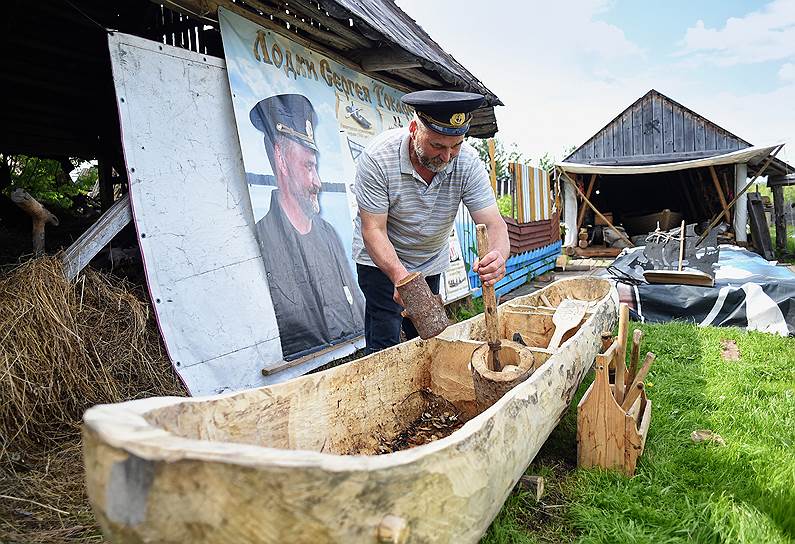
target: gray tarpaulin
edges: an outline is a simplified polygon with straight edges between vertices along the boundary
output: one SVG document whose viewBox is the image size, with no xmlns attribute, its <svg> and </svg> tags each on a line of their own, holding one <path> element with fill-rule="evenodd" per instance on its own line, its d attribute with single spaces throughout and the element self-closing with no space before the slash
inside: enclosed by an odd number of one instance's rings
<svg viewBox="0 0 795 544">
<path fill-rule="evenodd" d="M 777 266 L 754 253 L 736 246 L 721 245 L 719 258 L 715 269 L 715 286 L 710 288 L 697 286 L 648 284 L 643 280 L 643 247 L 633 248 L 621 254 L 606 272 L 616 280 L 621 302 L 628 303 L 635 316 L 647 322 L 666 322 L 674 320 L 685 320 L 703 326 L 731 326 L 788 336 L 795 335 L 795 274 L 786 267 Z"/>
</svg>

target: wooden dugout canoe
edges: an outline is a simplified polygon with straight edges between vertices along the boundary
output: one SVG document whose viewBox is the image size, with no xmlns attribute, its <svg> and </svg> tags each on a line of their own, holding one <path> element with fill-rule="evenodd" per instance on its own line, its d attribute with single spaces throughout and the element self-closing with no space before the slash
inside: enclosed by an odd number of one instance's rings
<svg viewBox="0 0 795 544">
<path fill-rule="evenodd" d="M 491 523 L 514 486 L 558 422 L 601 347 L 601 333 L 613 329 L 618 306 L 608 281 L 599 278 L 573 278 L 554 283 L 540 291 L 499 306 L 500 325 L 506 338 L 519 331 L 536 361 L 532 375 L 478 414 L 469 362 L 473 352 L 486 338 L 482 315 L 454 325 L 436 339 L 411 341 L 343 365 L 282 384 L 212 397 L 193 398 L 161 397 L 93 407 L 84 414 L 84 454 L 88 495 L 104 534 L 113 542 L 203 543 L 436 542 L 477 542 Z M 425 408 L 406 399 L 425 388 L 453 403 L 467 423 L 448 436 L 415 448 L 381 455 L 374 454 L 382 437 L 395 435 Z M 580 325 L 570 332 L 553 355 L 543 349 L 552 334 L 552 307 L 567 297 L 593 302 Z"/>
</svg>

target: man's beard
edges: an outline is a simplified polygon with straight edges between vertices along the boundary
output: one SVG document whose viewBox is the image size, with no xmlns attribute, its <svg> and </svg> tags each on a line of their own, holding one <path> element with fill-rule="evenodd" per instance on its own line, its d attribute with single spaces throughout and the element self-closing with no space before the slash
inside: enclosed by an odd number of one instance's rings
<svg viewBox="0 0 795 544">
<path fill-rule="evenodd" d="M 434 158 L 430 158 L 426 155 L 425 155 L 419 142 L 418 138 L 413 138 L 413 147 L 418 160 L 423 167 L 434 173 L 438 173 L 444 170 L 450 163 L 450 161 L 444 162 L 438 157 Z"/>
<path fill-rule="evenodd" d="M 312 218 L 320 212 L 319 207 L 318 192 L 309 189 L 302 192 L 302 194 L 296 199 L 302 211 L 308 218 Z"/>
</svg>

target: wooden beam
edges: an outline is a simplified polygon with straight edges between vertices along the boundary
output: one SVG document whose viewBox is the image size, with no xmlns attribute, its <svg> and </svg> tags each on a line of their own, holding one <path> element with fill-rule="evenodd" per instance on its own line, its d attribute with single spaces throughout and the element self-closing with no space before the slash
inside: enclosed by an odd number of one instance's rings
<svg viewBox="0 0 795 544">
<path fill-rule="evenodd" d="M 65 251 L 62 257 L 66 279 L 72 281 L 79 273 L 92 259 L 104 247 L 132 220 L 132 212 L 128 193 L 117 201 Z"/>
<path fill-rule="evenodd" d="M 726 218 L 726 222 L 731 226 L 731 218 L 729 209 L 720 183 L 716 172 L 714 166 L 710 165 L 708 168 L 715 188 L 719 198 L 724 214 Z"/>
<path fill-rule="evenodd" d="M 767 158 L 760 169 L 756 173 L 753 177 L 734 197 L 731 202 L 727 205 L 729 208 L 734 205 L 751 186 L 756 180 L 767 168 L 782 148 L 784 144 L 780 144 L 775 149 Z M 718 222 L 723 213 L 721 210 L 721 213 L 715 216 L 708 226 L 696 242 L 695 247 L 697 248 L 703 241 Z"/>
<path fill-rule="evenodd" d="M 300 45 L 318 52 L 355 71 L 359 71 L 361 67 L 349 59 L 341 57 L 340 52 L 327 47 L 321 42 L 315 41 L 296 33 L 291 32 L 282 25 L 277 23 L 262 15 L 258 15 L 242 7 L 231 0 L 179 0 L 179 7 L 190 15 L 218 24 L 217 17 L 218 6 L 222 6 L 231 11 Z M 409 92 L 416 90 L 405 83 L 397 81 L 379 73 L 369 75 L 377 80 L 398 90 Z M 169 1 L 168 6 L 176 5 L 173 1 Z"/>
<path fill-rule="evenodd" d="M 289 4 L 292 8 L 301 13 L 314 19 L 325 26 L 330 30 L 342 37 L 352 42 L 356 43 L 360 47 L 368 49 L 374 47 L 374 42 L 359 34 L 355 31 L 355 27 L 351 27 L 340 22 L 334 18 L 328 15 L 313 2 L 306 0 L 290 0 Z"/>
<path fill-rule="evenodd" d="M 635 247 L 631 240 L 614 226 L 595 206 L 582 192 L 573 180 L 569 176 L 567 172 L 560 170 L 560 171 L 569 181 L 574 187 L 577 192 L 583 199 L 588 206 L 592 208 L 597 215 L 604 221 L 606 225 L 614 231 L 629 244 L 629 247 Z"/>
<path fill-rule="evenodd" d="M 414 68 L 421 67 L 422 65 L 419 59 L 405 51 L 395 49 L 388 47 L 371 49 L 361 55 L 359 59 L 359 63 L 364 70 L 369 72 Z"/>
<path fill-rule="evenodd" d="M 778 185 L 784 186 L 795 185 L 795 174 L 790 174 L 786 175 L 768 176 L 767 186 L 772 187 Z"/>
<path fill-rule="evenodd" d="M 784 209 L 783 185 L 774 185 L 772 188 L 774 207 L 775 239 L 776 250 L 782 251 L 786 249 L 786 227 Z"/>
<path fill-rule="evenodd" d="M 590 198 L 595 182 L 597 175 L 592 173 L 586 192 L 586 197 Z M 580 210 L 578 215 L 577 224 L 577 233 L 580 230 L 584 217 L 586 209 L 584 205 Z"/>
<path fill-rule="evenodd" d="M 391 72 L 396 76 L 406 79 L 423 87 L 436 88 L 443 86 L 443 81 L 435 79 L 421 70 L 416 68 L 406 68 L 404 69 L 396 69 Z"/>
</svg>

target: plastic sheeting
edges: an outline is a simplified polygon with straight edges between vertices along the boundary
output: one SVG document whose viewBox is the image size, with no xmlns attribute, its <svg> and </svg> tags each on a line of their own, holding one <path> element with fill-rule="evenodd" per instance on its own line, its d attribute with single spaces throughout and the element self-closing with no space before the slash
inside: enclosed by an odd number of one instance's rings
<svg viewBox="0 0 795 544">
<path fill-rule="evenodd" d="M 621 254 L 607 271 L 616 280 L 621 301 L 629 304 L 636 317 L 647 322 L 665 322 L 676 320 L 694 322 L 701 326 L 730 326 L 787 336 L 795 335 L 795 274 L 785 267 L 777 266 L 756 254 L 736 246 L 721 245 L 718 262 L 715 268 L 715 286 L 710 288 L 693 286 L 646 284 L 643 279 L 643 247 L 634 248 Z"/>
<path fill-rule="evenodd" d="M 768 156 L 779 144 L 769 146 L 754 146 L 724 154 L 703 158 L 685 161 L 657 164 L 625 166 L 608 166 L 562 162 L 556 163 L 556 167 L 568 173 L 589 174 L 644 174 L 668 172 L 693 168 L 697 168 L 727 164 L 746 163 L 758 158 Z"/>
</svg>

